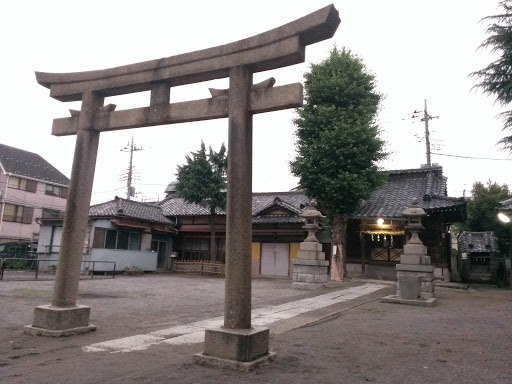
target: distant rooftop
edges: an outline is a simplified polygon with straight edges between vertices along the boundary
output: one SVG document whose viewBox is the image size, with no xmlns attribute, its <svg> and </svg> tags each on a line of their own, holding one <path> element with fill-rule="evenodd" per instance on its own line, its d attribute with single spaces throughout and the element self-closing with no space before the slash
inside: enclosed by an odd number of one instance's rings
<svg viewBox="0 0 512 384">
<path fill-rule="evenodd" d="M 58 184 L 63 185 L 69 185 L 69 179 L 63 174 L 38 154 L 1 144 L 0 145 L 0 164 L 7 173 L 11 173 L 18 176 L 31 178 Z"/>
<path fill-rule="evenodd" d="M 125 217 L 167 224 L 172 224 L 174 223 L 164 216 L 160 207 L 155 205 L 116 197 L 115 199 L 107 202 L 91 206 L 89 212 L 89 217 Z"/>
<path fill-rule="evenodd" d="M 419 206 L 428 212 L 453 211 L 455 214 L 455 218 L 463 219 L 466 203 L 463 197 L 457 198 L 447 197 L 447 179 L 442 172 L 442 167 L 437 166 L 414 169 L 384 171 L 388 174 L 388 182 L 373 192 L 367 200 L 363 201 L 359 209 L 354 212 L 352 216 L 358 218 L 382 217 L 391 218 L 397 218 L 401 217 L 404 210 L 410 206 L 414 198 L 418 198 Z"/>
</svg>

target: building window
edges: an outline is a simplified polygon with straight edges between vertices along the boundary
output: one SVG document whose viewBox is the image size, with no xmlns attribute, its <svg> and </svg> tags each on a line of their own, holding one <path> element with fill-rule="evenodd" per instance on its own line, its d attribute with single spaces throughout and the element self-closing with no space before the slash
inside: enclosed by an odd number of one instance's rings
<svg viewBox="0 0 512 384">
<path fill-rule="evenodd" d="M 179 254 L 182 259 L 194 260 L 198 260 L 202 259 L 207 260 L 209 259 L 209 238 L 183 238 L 177 247 Z"/>
<path fill-rule="evenodd" d="M 45 190 L 45 194 L 48 195 L 55 196 L 63 198 L 67 198 L 68 196 L 68 188 L 49 184 L 46 184 Z"/>
<path fill-rule="evenodd" d="M 62 187 L 53 185 L 47 184 L 46 185 L 45 194 L 48 195 L 59 196 L 60 198 L 61 194 L 61 188 Z"/>
<path fill-rule="evenodd" d="M 27 224 L 31 224 L 32 223 L 34 208 L 17 205 L 5 204 L 3 216 L 3 220 L 7 222 L 15 222 Z"/>
<path fill-rule="evenodd" d="M 9 188 L 22 190 L 34 193 L 35 191 L 36 193 L 37 186 L 37 182 L 33 180 L 30 180 L 13 176 L 10 176 L 8 182 L 8 186 Z"/>
<path fill-rule="evenodd" d="M 118 249 L 131 250 L 140 250 L 141 238 L 141 233 L 137 232 L 133 232 L 120 230 L 113 230 L 101 228 L 96 228 L 94 238 L 94 248 Z M 100 241 L 104 239 L 103 243 Z"/>
</svg>

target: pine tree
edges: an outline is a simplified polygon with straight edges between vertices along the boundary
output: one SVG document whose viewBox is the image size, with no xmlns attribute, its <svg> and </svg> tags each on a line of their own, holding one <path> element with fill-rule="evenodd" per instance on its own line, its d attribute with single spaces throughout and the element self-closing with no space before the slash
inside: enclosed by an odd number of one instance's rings
<svg viewBox="0 0 512 384">
<path fill-rule="evenodd" d="M 216 208 L 226 209 L 226 180 L 227 160 L 225 144 L 222 144 L 218 152 L 213 151 L 210 146 L 208 155 L 204 144 L 201 140 L 201 145 L 199 151 L 190 154 L 186 156 L 186 164 L 178 166 L 176 175 L 177 179 L 176 191 L 177 195 L 189 202 L 197 204 L 210 209 L 210 261 L 216 261 L 215 226 Z"/>
<path fill-rule="evenodd" d="M 484 93 L 495 97 L 495 102 L 504 107 L 508 107 L 512 100 L 512 0 L 505 0 L 498 3 L 499 14 L 484 17 L 481 21 L 487 23 L 486 32 L 488 36 L 479 47 L 482 48 L 490 48 L 491 53 L 499 55 L 498 58 L 486 67 L 469 75 L 479 80 L 475 87 L 482 89 Z M 503 121 L 503 131 L 510 131 L 512 128 L 512 110 L 507 110 L 499 114 Z M 499 142 L 505 150 L 512 152 L 512 134 L 502 138 Z"/>
</svg>

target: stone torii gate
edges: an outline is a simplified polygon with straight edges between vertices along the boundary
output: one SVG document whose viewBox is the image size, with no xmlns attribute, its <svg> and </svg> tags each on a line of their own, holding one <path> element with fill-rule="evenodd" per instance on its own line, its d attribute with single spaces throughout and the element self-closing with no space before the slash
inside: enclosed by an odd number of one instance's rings
<svg viewBox="0 0 512 384">
<path fill-rule="evenodd" d="M 52 133 L 57 136 L 76 135 L 76 144 L 54 289 L 51 305 L 35 307 L 33 325 L 25 326 L 28 333 L 58 336 L 88 332 L 96 328 L 89 324 L 90 308 L 76 303 L 84 242 L 97 155 L 100 133 L 107 131 L 205 120 L 228 117 L 228 133 L 229 163 L 227 181 L 226 265 L 224 327 L 206 331 L 204 352 L 195 360 L 206 363 L 218 360 L 251 365 L 268 357 L 268 329 L 251 328 L 252 156 L 252 114 L 302 106 L 303 99 L 302 85 L 298 83 L 275 87 L 273 78 L 253 86 L 253 73 L 305 62 L 305 46 L 333 37 L 340 22 L 338 12 L 332 4 L 287 24 L 252 37 L 224 45 L 156 60 L 101 70 L 71 73 L 35 73 L 38 83 L 50 89 L 50 96 L 62 102 L 81 100 L 81 111 L 70 110 L 71 117 L 54 119 Z M 229 77 L 229 90 L 211 90 L 212 98 L 170 104 L 170 87 L 210 80 Z M 118 111 L 113 104 L 104 105 L 104 97 L 150 90 L 150 106 Z"/>
</svg>

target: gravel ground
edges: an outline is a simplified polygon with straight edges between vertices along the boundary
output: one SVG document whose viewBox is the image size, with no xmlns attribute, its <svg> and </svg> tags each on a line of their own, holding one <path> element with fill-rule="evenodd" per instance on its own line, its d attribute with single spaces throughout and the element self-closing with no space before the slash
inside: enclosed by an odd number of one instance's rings
<svg viewBox="0 0 512 384">
<path fill-rule="evenodd" d="M 202 344 L 174 345 L 160 344 L 143 351 L 126 353 L 84 352 L 82 347 L 99 342 L 153 331 L 223 315 L 224 279 L 177 275 L 147 275 L 138 277 L 85 280 L 80 283 L 79 304 L 91 305 L 91 323 L 99 326 L 97 331 L 84 335 L 65 338 L 49 338 L 23 335 L 23 325 L 31 322 L 34 306 L 51 302 L 53 281 L 0 281 L 0 383 L 7 383 L 328 383 L 512 383 L 512 291 L 485 287 L 472 287 L 466 290 L 440 288 L 436 290 L 437 305 L 432 308 L 415 307 L 381 303 L 379 298 L 393 292 L 396 288 L 391 285 L 370 295 L 306 315 L 271 324 L 270 349 L 278 354 L 275 361 L 250 373 L 197 366 L 192 361 L 193 354 L 202 352 Z M 324 292 L 307 292 L 292 290 L 290 280 L 254 279 L 253 284 L 253 308 L 279 304 L 363 284 L 356 281 L 334 284 Z"/>
</svg>

